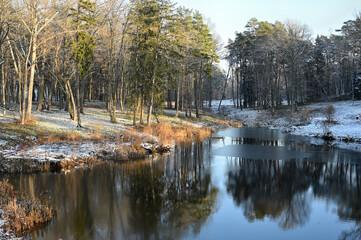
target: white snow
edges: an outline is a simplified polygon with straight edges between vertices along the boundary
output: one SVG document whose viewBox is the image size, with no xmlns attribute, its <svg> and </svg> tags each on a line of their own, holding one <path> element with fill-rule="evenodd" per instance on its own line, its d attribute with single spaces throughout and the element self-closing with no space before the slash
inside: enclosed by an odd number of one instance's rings
<svg viewBox="0 0 361 240">
<path fill-rule="evenodd" d="M 34 146 L 28 149 L 16 151 L 8 151 L 3 153 L 3 156 L 7 159 L 21 159 L 38 160 L 39 162 L 48 161 L 69 161 L 73 159 L 80 159 L 89 157 L 95 154 L 97 150 L 101 149 L 106 151 L 111 152 L 118 148 L 124 144 L 118 144 L 114 142 L 94 142 L 88 141 L 90 142 L 55 143 L 39 145 Z"/>
<path fill-rule="evenodd" d="M 347 101 L 331 102 L 317 103 L 300 107 L 300 111 L 307 109 L 313 111 L 308 121 L 300 121 L 294 117 L 290 117 L 290 112 L 284 116 L 280 116 L 272 117 L 269 110 L 264 110 L 258 111 L 254 109 L 246 109 L 242 110 L 234 108 L 232 99 L 223 101 L 220 113 L 237 120 L 248 126 L 265 126 L 277 128 L 293 134 L 307 136 L 322 136 L 324 133 L 323 122 L 326 118 L 321 114 L 321 109 L 326 107 L 327 105 L 331 104 L 335 107 L 336 111 L 334 115 L 334 120 L 338 123 L 329 125 L 328 129 L 332 132 L 333 136 L 338 139 L 352 138 L 357 141 L 361 141 L 361 101 Z M 212 105 L 212 110 L 214 113 L 218 113 L 218 109 L 219 101 L 215 101 Z"/>
</svg>

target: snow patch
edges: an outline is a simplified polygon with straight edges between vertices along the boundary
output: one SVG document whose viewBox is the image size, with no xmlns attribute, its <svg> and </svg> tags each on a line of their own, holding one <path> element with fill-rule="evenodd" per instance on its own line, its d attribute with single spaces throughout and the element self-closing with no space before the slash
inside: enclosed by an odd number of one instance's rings
<svg viewBox="0 0 361 240">
<path fill-rule="evenodd" d="M 361 101 L 344 101 L 319 103 L 311 104 L 300 108 L 300 110 L 305 109 L 315 110 L 313 114 L 311 114 L 307 122 L 299 123 L 297 119 L 291 117 L 290 115 L 286 116 L 272 117 L 270 111 L 266 110 L 245 109 L 241 110 L 235 108 L 232 100 L 224 100 L 220 109 L 218 112 L 219 101 L 213 101 L 211 110 L 215 113 L 220 113 L 229 117 L 237 120 L 248 126 L 264 126 L 276 128 L 296 135 L 308 136 L 312 137 L 324 135 L 324 130 L 322 122 L 326 119 L 321 112 L 320 109 L 324 108 L 328 105 L 332 104 L 335 108 L 334 120 L 338 123 L 335 124 L 330 124 L 328 128 L 336 139 L 352 139 L 356 141 L 361 141 Z"/>
</svg>

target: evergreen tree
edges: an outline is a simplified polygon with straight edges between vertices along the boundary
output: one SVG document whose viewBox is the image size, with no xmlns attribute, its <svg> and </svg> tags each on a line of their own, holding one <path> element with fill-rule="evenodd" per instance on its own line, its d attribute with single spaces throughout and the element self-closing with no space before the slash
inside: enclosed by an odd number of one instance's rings
<svg viewBox="0 0 361 240">
<path fill-rule="evenodd" d="M 95 3 L 88 0 L 78 0 L 77 8 L 72 8 L 70 14 L 72 17 L 72 24 L 76 32 L 75 36 L 72 42 L 72 47 L 74 59 L 76 63 L 76 79 L 77 113 L 77 117 L 78 127 L 81 127 L 80 109 L 81 105 L 80 87 L 81 82 L 85 81 L 86 74 L 88 72 L 93 59 L 93 50 L 95 46 L 95 39 L 91 36 L 89 31 L 91 26 L 95 26 L 96 24 L 94 15 L 95 9 Z"/>
</svg>

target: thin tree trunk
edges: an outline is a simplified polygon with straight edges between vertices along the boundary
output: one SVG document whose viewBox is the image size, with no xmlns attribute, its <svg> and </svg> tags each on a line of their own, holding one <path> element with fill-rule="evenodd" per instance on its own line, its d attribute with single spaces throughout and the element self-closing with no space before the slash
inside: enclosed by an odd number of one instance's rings
<svg viewBox="0 0 361 240">
<path fill-rule="evenodd" d="M 32 104 L 33 90 L 35 74 L 35 70 L 37 55 L 36 53 L 37 49 L 37 34 L 34 34 L 33 39 L 32 47 L 31 62 L 30 75 L 28 93 L 28 104 L 26 110 L 26 112 L 25 121 L 29 121 L 31 120 Z M 34 32 L 38 31 L 37 30 L 37 28 L 35 28 Z M 27 64 L 27 62 L 24 63 Z M 26 84 L 25 87 L 26 89 Z"/>
<path fill-rule="evenodd" d="M 199 118 L 199 101 L 198 103 L 199 99 L 198 97 L 199 91 L 198 93 L 199 89 L 198 84 L 198 80 L 196 75 L 193 76 L 194 80 L 194 92 L 196 113 L 196 118 Z"/>
<path fill-rule="evenodd" d="M 45 101 L 44 94 L 44 85 L 45 80 L 44 69 L 44 61 L 45 63 L 44 59 L 42 63 L 41 75 L 39 83 L 38 94 L 38 102 L 37 111 L 40 112 L 43 110 Z M 46 55 L 43 52 L 44 56 Z"/>
<path fill-rule="evenodd" d="M 80 113 L 83 114 L 84 114 L 84 103 L 85 87 L 85 79 L 82 77 L 81 76 L 80 83 Z"/>
<path fill-rule="evenodd" d="M 56 91 L 57 86 L 57 82 L 55 82 L 51 79 L 53 78 L 50 78 L 50 85 L 49 89 L 48 102 L 47 110 L 50 111 L 51 111 L 52 103 L 52 97 L 53 91 Z M 56 95 L 56 92 L 55 93 Z"/>
<path fill-rule="evenodd" d="M 76 90 L 77 106 L 76 105 L 77 113 L 77 127 L 82 127 L 81 125 L 80 108 L 81 101 L 80 96 L 80 82 L 79 67 L 80 66 L 76 65 Z"/>
<path fill-rule="evenodd" d="M 5 92 L 6 86 L 5 75 L 5 71 L 4 62 L 1 66 L 1 70 L 2 82 L 2 101 L 3 111 L 3 115 L 6 116 L 6 90 Z"/>
<path fill-rule="evenodd" d="M 90 102 L 92 98 L 93 84 L 93 74 L 91 74 L 90 79 L 89 85 L 88 96 L 88 102 Z"/>
<path fill-rule="evenodd" d="M 27 74 L 26 74 L 28 69 L 27 66 L 27 62 L 25 65 L 24 78 L 22 84 L 21 93 L 21 97 L 20 114 L 20 118 L 21 124 L 24 124 L 26 121 L 25 110 L 26 112 L 26 93 L 27 83 L 28 81 Z M 22 73 L 21 76 L 22 78 Z"/>
<path fill-rule="evenodd" d="M 225 97 L 225 93 L 227 85 L 228 78 L 229 78 L 230 69 L 229 67 L 228 72 L 226 77 L 225 84 L 223 90 L 223 91 L 220 102 L 218 108 L 218 113 L 220 110 L 222 102 Z"/>
<path fill-rule="evenodd" d="M 180 82 L 177 86 L 176 99 L 176 107 L 175 105 L 176 109 L 176 117 L 178 117 L 179 111 L 179 102 L 180 96 L 179 98 L 180 90 L 180 84 L 181 84 Z"/>
</svg>

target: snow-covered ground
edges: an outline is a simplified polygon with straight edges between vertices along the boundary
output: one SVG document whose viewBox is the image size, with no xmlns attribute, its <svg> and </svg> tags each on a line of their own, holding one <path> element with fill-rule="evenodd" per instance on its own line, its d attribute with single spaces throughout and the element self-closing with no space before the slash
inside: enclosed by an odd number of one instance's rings
<svg viewBox="0 0 361 240">
<path fill-rule="evenodd" d="M 361 141 L 361 101 L 347 101 L 331 102 L 317 103 L 300 107 L 298 114 L 291 116 L 290 110 L 279 110 L 273 117 L 268 109 L 259 111 L 252 109 L 246 109 L 242 110 L 234 108 L 233 101 L 231 100 L 226 100 L 222 101 L 221 112 L 218 111 L 219 101 L 215 101 L 212 105 L 212 111 L 215 113 L 220 113 L 237 120 L 248 126 L 266 126 L 280 129 L 283 131 L 298 135 L 317 137 L 323 135 L 326 130 L 331 132 L 336 139 L 352 139 L 356 141 Z M 322 112 L 329 104 L 332 104 L 335 108 L 334 120 L 336 124 L 329 124 L 325 129 L 323 122 L 327 119 Z"/>
<path fill-rule="evenodd" d="M 84 159 L 96 154 L 99 149 L 109 152 L 112 152 L 124 145 L 123 143 L 119 144 L 115 142 L 105 141 L 107 142 L 97 142 L 88 141 L 84 142 L 75 142 L 65 143 L 67 142 L 44 144 L 40 145 L 36 145 L 30 148 L 22 150 L 7 150 L 3 151 L 3 157 L 10 160 L 13 159 L 29 159 L 36 160 L 40 162 L 47 161 L 68 161 L 74 159 Z"/>
<path fill-rule="evenodd" d="M 85 114 L 81 115 L 81 119 L 82 125 L 86 128 L 83 131 L 87 130 L 92 131 L 120 131 L 125 129 L 125 126 L 129 126 L 131 123 L 130 119 L 123 118 L 118 116 L 116 124 L 110 122 L 110 117 L 106 110 L 95 108 L 85 108 Z M 33 119 L 35 119 L 37 126 L 44 129 L 56 131 L 62 131 L 77 130 L 77 122 L 71 120 L 68 112 L 53 107 L 53 111 L 48 111 L 36 112 L 34 107 L 32 115 Z M 7 111 L 7 116 L 0 115 L 0 122 L 5 123 L 13 122 L 19 119 L 19 115 L 17 111 Z"/>
</svg>

